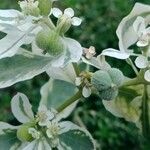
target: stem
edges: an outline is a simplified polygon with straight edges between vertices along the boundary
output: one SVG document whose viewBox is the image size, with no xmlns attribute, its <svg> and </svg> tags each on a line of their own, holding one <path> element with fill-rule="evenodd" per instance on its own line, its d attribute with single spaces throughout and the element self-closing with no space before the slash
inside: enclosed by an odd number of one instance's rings
<svg viewBox="0 0 150 150">
<path fill-rule="evenodd" d="M 77 63 L 72 63 L 73 66 L 76 74 L 78 77 L 80 73 L 80 71 Z"/>
<path fill-rule="evenodd" d="M 145 83 L 138 78 L 134 78 L 134 79 L 129 80 L 125 82 L 122 86 L 122 87 L 127 86 L 131 86 L 136 85 L 143 84 Z"/>
<path fill-rule="evenodd" d="M 64 102 L 61 106 L 57 108 L 57 111 L 60 112 L 62 111 L 67 107 L 82 97 L 82 93 L 80 89 L 74 96 Z"/>
<path fill-rule="evenodd" d="M 130 65 L 133 69 L 136 75 L 138 75 L 138 70 L 137 69 L 130 58 L 129 58 L 126 60 L 129 65 L 130 63 Z"/>
<path fill-rule="evenodd" d="M 49 17 L 43 17 L 42 19 L 43 23 L 49 27 L 49 28 L 53 30 L 53 29 L 57 28 L 55 26 Z"/>
<path fill-rule="evenodd" d="M 142 117 L 141 115 L 142 123 L 142 129 L 143 135 L 145 138 L 149 138 L 150 137 L 149 133 L 150 135 L 150 125 L 149 120 L 150 122 L 149 117 L 148 99 L 149 101 L 147 90 L 147 85 L 145 85 L 144 88 L 144 92 L 142 100 Z"/>
</svg>

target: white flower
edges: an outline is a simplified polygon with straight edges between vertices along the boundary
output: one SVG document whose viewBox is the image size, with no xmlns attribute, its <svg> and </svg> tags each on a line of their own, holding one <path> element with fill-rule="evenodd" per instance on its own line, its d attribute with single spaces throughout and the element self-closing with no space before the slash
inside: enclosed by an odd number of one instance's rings
<svg viewBox="0 0 150 150">
<path fill-rule="evenodd" d="M 48 122 L 54 118 L 55 116 L 54 112 L 51 111 L 47 109 L 48 108 L 44 105 L 41 105 L 38 110 L 37 117 L 36 115 L 38 123 L 40 126 L 46 126 Z"/>
<path fill-rule="evenodd" d="M 88 48 L 84 48 L 83 50 L 84 54 L 87 59 L 90 59 L 96 54 L 95 47 L 91 46 Z"/>
<path fill-rule="evenodd" d="M 63 16 L 68 17 L 70 20 L 71 18 L 72 25 L 77 26 L 79 26 L 81 23 L 82 21 L 83 20 L 77 17 L 74 17 L 74 10 L 72 8 L 68 8 L 64 10 L 64 15 L 63 13 L 60 9 L 56 8 L 53 8 L 52 10 L 52 14 L 57 18 L 59 18 Z"/>
<path fill-rule="evenodd" d="M 30 133 L 34 139 L 39 139 L 40 137 L 40 132 L 39 132 L 34 128 L 29 128 L 28 131 L 29 135 Z"/>
<path fill-rule="evenodd" d="M 145 23 L 145 19 L 144 18 L 139 16 L 135 21 L 133 25 L 134 29 L 137 34 L 139 38 L 137 44 L 138 47 L 144 47 L 149 45 L 150 39 L 150 27 L 147 28 L 146 24 Z"/>
<path fill-rule="evenodd" d="M 54 138 L 58 136 L 59 135 L 60 127 L 58 122 L 54 120 L 55 121 L 48 122 L 47 126 L 47 130 L 46 133 L 49 138 Z"/>
</svg>

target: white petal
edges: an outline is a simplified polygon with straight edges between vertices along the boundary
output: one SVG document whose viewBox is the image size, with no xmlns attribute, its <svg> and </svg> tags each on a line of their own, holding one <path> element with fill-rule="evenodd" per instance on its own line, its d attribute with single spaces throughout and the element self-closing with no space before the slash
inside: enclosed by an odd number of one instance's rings
<svg viewBox="0 0 150 150">
<path fill-rule="evenodd" d="M 137 43 L 138 48 L 139 47 L 143 47 L 148 46 L 149 43 L 148 40 L 139 40 Z"/>
<path fill-rule="evenodd" d="M 141 68 L 146 68 L 148 65 L 148 61 L 146 57 L 141 55 L 142 56 L 137 57 L 135 61 L 135 63 L 137 67 L 143 69 Z"/>
<path fill-rule="evenodd" d="M 146 27 L 144 18 L 139 16 L 138 18 L 137 16 L 137 18 L 133 24 L 133 27 L 135 31 L 138 35 L 139 36 L 141 36 L 142 32 L 144 31 Z"/>
<path fill-rule="evenodd" d="M 72 18 L 74 15 L 74 10 L 72 8 L 68 8 L 64 10 L 64 14 Z"/>
<path fill-rule="evenodd" d="M 78 26 L 82 23 L 82 19 L 81 19 L 77 17 L 73 17 L 72 20 L 72 25 L 77 26 Z"/>
<path fill-rule="evenodd" d="M 11 102 L 11 109 L 13 114 L 19 122 L 24 123 L 29 122 L 34 119 L 34 115 L 32 111 L 32 107 L 27 97 L 25 97 L 27 96 L 21 93 L 16 94 L 12 99 Z"/>
<path fill-rule="evenodd" d="M 101 54 L 101 55 L 113 57 L 119 59 L 125 59 L 129 58 L 130 54 L 128 53 L 126 53 L 122 51 L 117 50 L 110 48 L 103 50 Z"/>
<path fill-rule="evenodd" d="M 33 141 L 30 143 L 24 148 L 22 149 L 25 150 L 34 150 L 35 147 L 37 143 L 36 139 L 35 141 Z"/>
<path fill-rule="evenodd" d="M 53 8 L 52 10 L 52 14 L 57 18 L 61 17 L 62 15 L 62 11 L 61 10 L 57 8 Z"/>
<path fill-rule="evenodd" d="M 77 77 L 75 80 L 75 85 L 77 86 L 81 85 L 82 82 L 81 77 Z"/>
<path fill-rule="evenodd" d="M 144 75 L 145 80 L 149 82 L 150 82 L 150 70 L 147 70 Z"/>
<path fill-rule="evenodd" d="M 22 13 L 18 11 L 13 9 L 8 9 L 10 10 L 0 10 L 0 17 L 5 18 L 16 18 L 20 15 L 22 15 Z"/>
<path fill-rule="evenodd" d="M 86 98 L 88 98 L 91 94 L 91 89 L 88 87 L 84 86 L 82 91 L 82 95 Z"/>
</svg>

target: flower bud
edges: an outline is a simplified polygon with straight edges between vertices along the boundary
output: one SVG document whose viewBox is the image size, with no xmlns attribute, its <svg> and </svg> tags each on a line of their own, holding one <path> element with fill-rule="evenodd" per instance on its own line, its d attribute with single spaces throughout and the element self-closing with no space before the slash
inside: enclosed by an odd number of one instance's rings
<svg viewBox="0 0 150 150">
<path fill-rule="evenodd" d="M 17 131 L 17 137 L 20 141 L 25 142 L 30 142 L 34 139 L 33 138 L 31 134 L 29 134 L 29 128 L 34 127 L 34 124 L 32 123 L 26 123 L 22 125 L 21 125 Z"/>
<path fill-rule="evenodd" d="M 69 18 L 67 15 L 61 15 L 63 16 L 59 18 L 57 24 L 57 31 L 62 35 L 67 32 L 70 28 L 72 24 L 72 20 L 70 16 Z"/>
<path fill-rule="evenodd" d="M 38 47 L 46 52 L 48 52 L 50 55 L 55 57 L 60 55 L 63 54 L 65 47 L 65 46 L 62 39 L 56 32 L 49 30 L 43 30 L 39 32 L 36 37 L 36 43 Z"/>
<path fill-rule="evenodd" d="M 111 70 L 105 71 L 100 70 L 94 73 L 91 80 L 92 85 L 98 90 L 100 98 L 104 100 L 111 100 L 115 98 L 118 94 L 118 88 L 122 83 L 124 79 L 124 77 L 121 71 L 117 69 L 113 68 L 109 69 Z"/>
<path fill-rule="evenodd" d="M 43 16 L 48 16 L 50 13 L 52 6 L 52 1 L 50 0 L 38 0 L 39 4 L 40 14 Z"/>
</svg>

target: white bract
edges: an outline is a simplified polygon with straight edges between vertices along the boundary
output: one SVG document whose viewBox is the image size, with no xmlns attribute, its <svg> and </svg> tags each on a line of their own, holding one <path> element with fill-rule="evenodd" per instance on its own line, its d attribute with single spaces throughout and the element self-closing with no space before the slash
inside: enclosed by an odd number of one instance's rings
<svg viewBox="0 0 150 150">
<path fill-rule="evenodd" d="M 142 17 L 137 17 L 137 18 L 134 23 L 133 25 L 134 29 L 138 36 L 138 40 L 137 45 L 139 47 L 144 47 L 149 45 L 150 39 L 150 27 L 147 27 L 146 22 L 145 24 L 145 19 Z"/>
<path fill-rule="evenodd" d="M 72 8 L 68 8 L 64 10 L 64 14 L 59 8 L 54 8 L 52 9 L 52 13 L 56 18 L 60 18 L 63 17 L 63 16 L 68 18 L 72 20 L 71 21 L 72 25 L 77 26 L 79 26 L 81 23 L 82 21 L 83 20 L 77 17 L 74 17 L 74 10 Z"/>
<path fill-rule="evenodd" d="M 36 115 L 38 123 L 40 126 L 46 126 L 48 124 L 49 120 L 52 120 L 53 119 L 55 115 L 54 112 L 51 111 L 47 109 L 48 108 L 44 105 L 41 105 L 38 110 L 37 117 Z"/>
<path fill-rule="evenodd" d="M 84 48 L 83 50 L 84 54 L 87 59 L 90 59 L 96 54 L 95 47 L 91 46 L 88 48 Z"/>
</svg>

